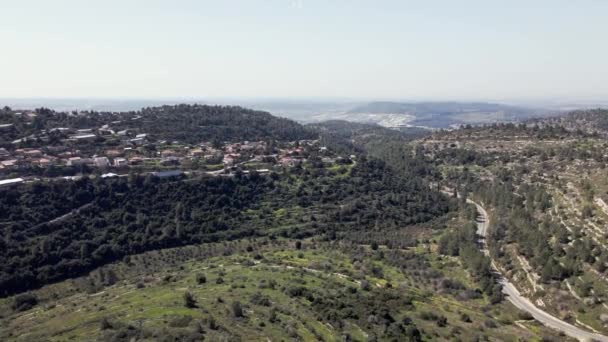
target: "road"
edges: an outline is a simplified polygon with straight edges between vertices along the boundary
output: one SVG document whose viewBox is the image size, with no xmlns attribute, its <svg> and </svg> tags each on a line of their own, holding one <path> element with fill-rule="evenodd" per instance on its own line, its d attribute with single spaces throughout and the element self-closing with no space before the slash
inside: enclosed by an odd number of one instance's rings
<svg viewBox="0 0 608 342">
<path fill-rule="evenodd" d="M 40 227 L 45 224 L 52 224 L 57 223 L 63 221 L 68 218 L 91 206 L 92 206 L 93 202 L 90 202 L 70 211 L 70 212 L 67 213 L 48 221 L 40 223 L 30 228 L 31 229 L 36 229 Z"/>
<path fill-rule="evenodd" d="M 535 306 L 532 302 L 520 294 L 516 287 L 505 278 L 498 270 L 492 259 L 492 265 L 499 276 L 499 283 L 503 286 L 503 291 L 508 301 L 521 310 L 529 313 L 538 321 L 546 326 L 560 331 L 573 338 L 583 341 L 604 341 L 608 342 L 608 336 L 606 336 L 584 330 L 557 318 Z M 484 253 L 489 256 L 489 254 L 485 240 L 490 222 L 489 216 L 484 208 L 477 203 L 467 199 L 467 202 L 474 204 L 477 208 L 480 217 L 477 222 L 477 232 L 480 237 L 480 242 Z"/>
</svg>

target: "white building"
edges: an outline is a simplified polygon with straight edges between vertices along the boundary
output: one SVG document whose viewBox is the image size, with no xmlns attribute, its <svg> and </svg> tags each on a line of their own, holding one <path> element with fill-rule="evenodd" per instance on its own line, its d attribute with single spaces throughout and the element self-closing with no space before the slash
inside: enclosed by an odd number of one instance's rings
<svg viewBox="0 0 608 342">
<path fill-rule="evenodd" d="M 127 159 L 123 158 L 115 158 L 113 162 L 115 167 L 119 167 L 128 165 L 128 163 Z"/>
</svg>

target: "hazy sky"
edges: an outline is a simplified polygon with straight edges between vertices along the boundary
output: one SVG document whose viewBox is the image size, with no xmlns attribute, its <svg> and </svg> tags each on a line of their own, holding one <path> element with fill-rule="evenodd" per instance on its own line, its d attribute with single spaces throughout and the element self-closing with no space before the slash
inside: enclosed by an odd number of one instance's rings
<svg viewBox="0 0 608 342">
<path fill-rule="evenodd" d="M 507 0 L 411 1 L 302 0 L 130 1 L 0 0 L 0 97 L 295 97 L 336 97 L 378 99 L 446 99 L 583 98 L 608 99 L 608 0 Z"/>
</svg>

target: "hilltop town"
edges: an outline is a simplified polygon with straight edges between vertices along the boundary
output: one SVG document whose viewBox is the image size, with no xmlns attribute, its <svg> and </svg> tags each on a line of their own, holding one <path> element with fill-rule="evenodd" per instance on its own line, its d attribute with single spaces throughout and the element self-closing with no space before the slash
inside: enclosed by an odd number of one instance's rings
<svg viewBox="0 0 608 342">
<path fill-rule="evenodd" d="M 105 178 L 138 173 L 152 173 L 161 177 L 186 173 L 230 176 L 238 171 L 248 172 L 253 169 L 260 173 L 267 173 L 274 169 L 285 167 L 294 167 L 305 162 L 329 164 L 350 164 L 354 155 L 338 156 L 316 139 L 277 140 L 271 137 L 257 141 L 212 139 L 198 142 L 171 140 L 161 135 L 147 132 L 136 124 L 143 116 L 125 114 L 126 124 L 121 119 L 105 123 L 101 120 L 96 120 L 100 125 L 82 128 L 82 124 L 66 127 L 50 127 L 32 128 L 40 125 L 39 118 L 45 110 L 14 111 L 5 107 L 4 115 L 16 123 L 1 123 L 0 128 L 3 137 L 18 137 L 0 144 L 0 185 L 6 185 L 34 179 L 59 177 L 68 179 L 85 175 L 91 175 Z M 72 113 L 75 117 L 91 115 L 88 113 Z M 27 135 L 19 136 L 20 131 L 27 131 Z"/>
</svg>

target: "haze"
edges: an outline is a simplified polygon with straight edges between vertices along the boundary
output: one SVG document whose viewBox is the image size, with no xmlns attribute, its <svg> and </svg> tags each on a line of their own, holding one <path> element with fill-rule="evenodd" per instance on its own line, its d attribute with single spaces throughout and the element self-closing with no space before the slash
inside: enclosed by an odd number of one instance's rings
<svg viewBox="0 0 608 342">
<path fill-rule="evenodd" d="M 330 97 L 378 99 L 460 99 L 492 100 L 557 98 L 570 100 L 605 99 L 608 94 L 608 48 L 604 42 L 608 32 L 608 2 L 604 1 L 382 1 L 312 1 L 308 0 L 236 1 L 69 1 L 4 1 L 0 5 L 0 40 L 3 46 L 0 61 L 0 97 L 143 97 L 147 98 L 264 97 Z"/>
</svg>

